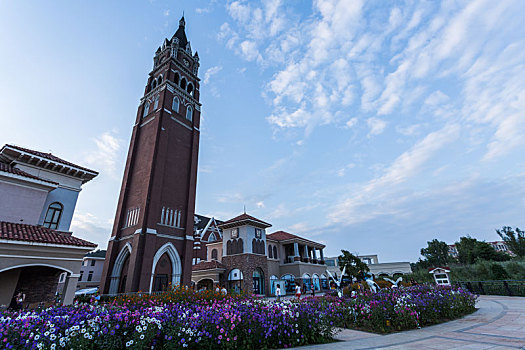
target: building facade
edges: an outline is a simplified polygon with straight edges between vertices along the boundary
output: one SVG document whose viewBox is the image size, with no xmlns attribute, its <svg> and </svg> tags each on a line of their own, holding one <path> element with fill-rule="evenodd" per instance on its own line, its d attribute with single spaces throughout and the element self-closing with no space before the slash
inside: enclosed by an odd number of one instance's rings
<svg viewBox="0 0 525 350">
<path fill-rule="evenodd" d="M 495 241 L 491 242 L 486 242 L 490 245 L 497 251 L 500 252 L 513 256 L 515 255 L 508 247 L 506 243 L 503 241 Z M 450 256 L 457 259 L 459 255 L 458 252 L 457 248 L 455 244 L 452 244 L 448 245 L 448 252 L 449 256 Z"/>
<path fill-rule="evenodd" d="M 77 199 L 82 185 L 97 176 L 97 172 L 66 161 L 54 155 L 12 145 L 4 145 L 0 151 L 0 307 L 8 307 L 16 291 L 22 290 L 26 296 L 25 306 L 33 307 L 41 303 L 49 304 L 54 302 L 59 275 L 63 274 L 64 286 L 61 298 L 64 304 L 72 303 L 81 266 L 82 258 L 85 254 L 95 248 L 96 244 L 74 237 L 69 230 Z"/>
<path fill-rule="evenodd" d="M 412 273 L 410 262 L 397 262 L 379 263 L 378 255 L 359 255 L 358 258 L 368 266 L 370 274 L 376 277 L 388 276 L 392 277 Z M 326 263 L 329 267 L 329 271 L 335 276 L 340 276 L 342 272 L 342 269 L 339 265 L 338 261 L 338 257 L 330 257 L 326 259 Z"/>
<path fill-rule="evenodd" d="M 100 283 L 105 259 L 106 250 L 99 250 L 90 252 L 84 256 L 81 266 L 79 274 L 78 282 L 76 286 L 77 291 L 82 289 L 95 288 L 99 288 Z M 66 273 L 62 273 L 59 278 L 57 292 L 61 293 L 64 287 L 67 275 Z"/>
<path fill-rule="evenodd" d="M 197 52 L 193 53 L 185 32 L 185 19 L 181 18 L 178 29 L 171 39 L 165 39 L 154 55 L 154 64 L 148 78 L 144 93 L 139 105 L 131 140 L 112 233 L 109 241 L 101 283 L 101 292 L 112 294 L 123 292 L 152 291 L 162 290 L 170 284 L 190 284 L 193 253 L 193 232 L 200 122 L 199 81 L 198 75 L 199 59 Z"/>
<path fill-rule="evenodd" d="M 202 230 L 196 234 L 195 241 L 196 247 L 198 242 L 199 249 L 195 249 L 195 254 L 198 258 L 194 260 L 192 280 L 196 289 L 206 288 L 211 289 L 217 284 L 225 286 L 230 290 L 239 291 L 261 295 L 274 295 L 276 286 L 279 283 L 283 292 L 293 293 L 296 284 L 303 285 L 310 291 L 312 283 L 317 291 L 328 288 L 328 283 L 324 261 L 324 245 L 283 231 L 278 231 L 267 235 L 266 230 L 272 225 L 246 214 L 242 214 L 230 220 L 217 224 L 218 234 L 213 230 Z"/>
</svg>

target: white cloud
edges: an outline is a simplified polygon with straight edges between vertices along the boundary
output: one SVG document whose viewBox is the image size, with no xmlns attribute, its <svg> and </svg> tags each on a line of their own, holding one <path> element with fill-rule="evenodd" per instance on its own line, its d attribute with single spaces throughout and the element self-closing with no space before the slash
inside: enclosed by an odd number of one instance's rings
<svg viewBox="0 0 525 350">
<path fill-rule="evenodd" d="M 96 148 L 85 155 L 85 162 L 101 173 L 102 176 L 105 173 L 113 177 L 117 176 L 116 171 L 123 140 L 118 138 L 111 132 L 106 132 L 93 140 L 95 142 Z"/>
<path fill-rule="evenodd" d="M 264 208 L 265 206 L 265 205 L 263 201 L 260 201 L 256 203 L 256 207 L 259 208 Z"/>
<path fill-rule="evenodd" d="M 209 83 L 211 77 L 221 71 L 223 67 L 221 66 L 214 66 L 208 69 L 207 69 L 204 75 L 203 84 L 204 85 Z"/>
<path fill-rule="evenodd" d="M 370 118 L 368 119 L 367 120 L 367 124 L 369 128 L 369 130 L 368 137 L 369 137 L 381 134 L 385 129 L 387 125 L 386 121 L 383 120 L 378 118 Z"/>
<path fill-rule="evenodd" d="M 355 116 L 354 118 L 349 119 L 346 123 L 347 124 L 345 124 L 347 128 L 351 128 L 357 124 L 358 120 Z"/>
<path fill-rule="evenodd" d="M 382 175 L 354 188 L 351 192 L 344 195 L 344 199 L 335 204 L 328 216 L 333 223 L 354 223 L 369 220 L 380 215 L 393 214 L 397 212 L 397 205 L 405 200 L 395 195 L 397 186 L 420 173 L 424 165 L 440 150 L 454 141 L 459 137 L 460 126 L 451 123 L 440 130 L 431 133 L 417 143 L 410 149 L 399 156 L 385 171 Z M 389 203 L 388 207 L 381 205 L 381 203 Z"/>
<path fill-rule="evenodd" d="M 168 9 L 166 9 L 163 14 L 165 15 L 163 16 L 167 16 L 166 17 L 170 15 L 170 10 Z"/>
</svg>

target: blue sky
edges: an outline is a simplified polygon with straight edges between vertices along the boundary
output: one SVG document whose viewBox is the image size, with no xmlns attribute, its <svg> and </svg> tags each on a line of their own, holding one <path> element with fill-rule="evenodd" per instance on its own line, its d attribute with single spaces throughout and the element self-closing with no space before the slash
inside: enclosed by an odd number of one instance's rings
<svg viewBox="0 0 525 350">
<path fill-rule="evenodd" d="M 75 235 L 94 241 L 104 248 L 111 231 L 132 126 L 156 48 L 177 29 L 179 17 L 185 11 L 187 36 L 201 57 L 201 100 L 203 107 L 196 212 L 226 220 L 242 212 L 245 204 L 249 213 L 273 224 L 273 229 L 282 229 L 326 243 L 325 255 L 336 255 L 342 248 L 361 254 L 379 254 L 380 261 L 415 261 L 426 241 L 436 238 L 452 243 L 466 233 L 484 240 L 497 240 L 494 230 L 504 225 L 525 227 L 525 69 L 525 3 L 521 1 L 415 1 L 299 0 L 233 1 L 148 1 L 82 2 L 0 1 L 0 69 L 1 143 L 11 143 L 52 153 L 100 172 L 100 176 L 85 186 L 80 196 L 72 227 Z"/>
</svg>

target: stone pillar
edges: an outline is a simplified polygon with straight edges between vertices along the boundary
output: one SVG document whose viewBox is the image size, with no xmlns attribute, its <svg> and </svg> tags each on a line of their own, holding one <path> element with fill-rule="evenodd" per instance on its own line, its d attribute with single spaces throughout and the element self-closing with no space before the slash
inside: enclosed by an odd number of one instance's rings
<svg viewBox="0 0 525 350">
<path fill-rule="evenodd" d="M 323 249 L 320 249 L 320 258 L 323 262 L 324 260 L 324 258 Z"/>
<path fill-rule="evenodd" d="M 64 305 L 68 305 L 72 304 L 75 296 L 76 287 L 77 285 L 78 279 L 80 275 L 78 274 L 71 274 L 66 277 L 66 279 L 62 295 L 62 304 Z"/>
<path fill-rule="evenodd" d="M 306 244 L 304 247 L 304 256 L 305 258 L 309 258 L 310 256 L 309 257 L 308 247 Z"/>
<path fill-rule="evenodd" d="M 299 255 L 299 247 L 297 242 L 295 242 L 294 245 L 294 256 L 298 257 Z"/>
</svg>

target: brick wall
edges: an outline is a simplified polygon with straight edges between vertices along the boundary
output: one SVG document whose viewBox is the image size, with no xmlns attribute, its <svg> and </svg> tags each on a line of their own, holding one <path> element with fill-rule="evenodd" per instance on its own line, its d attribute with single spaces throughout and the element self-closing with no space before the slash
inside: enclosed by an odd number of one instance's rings
<svg viewBox="0 0 525 350">
<path fill-rule="evenodd" d="M 270 294 L 267 257 L 263 255 L 249 254 L 238 254 L 240 255 L 225 256 L 222 258 L 222 262 L 226 267 L 227 269 L 224 276 L 227 279 L 229 272 L 233 269 L 238 268 L 243 274 L 243 280 L 242 287 L 245 292 L 249 293 L 253 293 L 253 273 L 256 268 L 260 268 L 264 272 L 265 294 L 268 295 Z"/>
<path fill-rule="evenodd" d="M 59 275 L 64 271 L 44 266 L 37 266 L 33 267 L 25 267 L 21 271 L 16 290 L 23 290 L 26 296 L 24 306 L 37 304 L 41 302 L 46 303 L 52 303 L 55 299 L 55 293 L 57 289 L 58 279 Z"/>
</svg>

